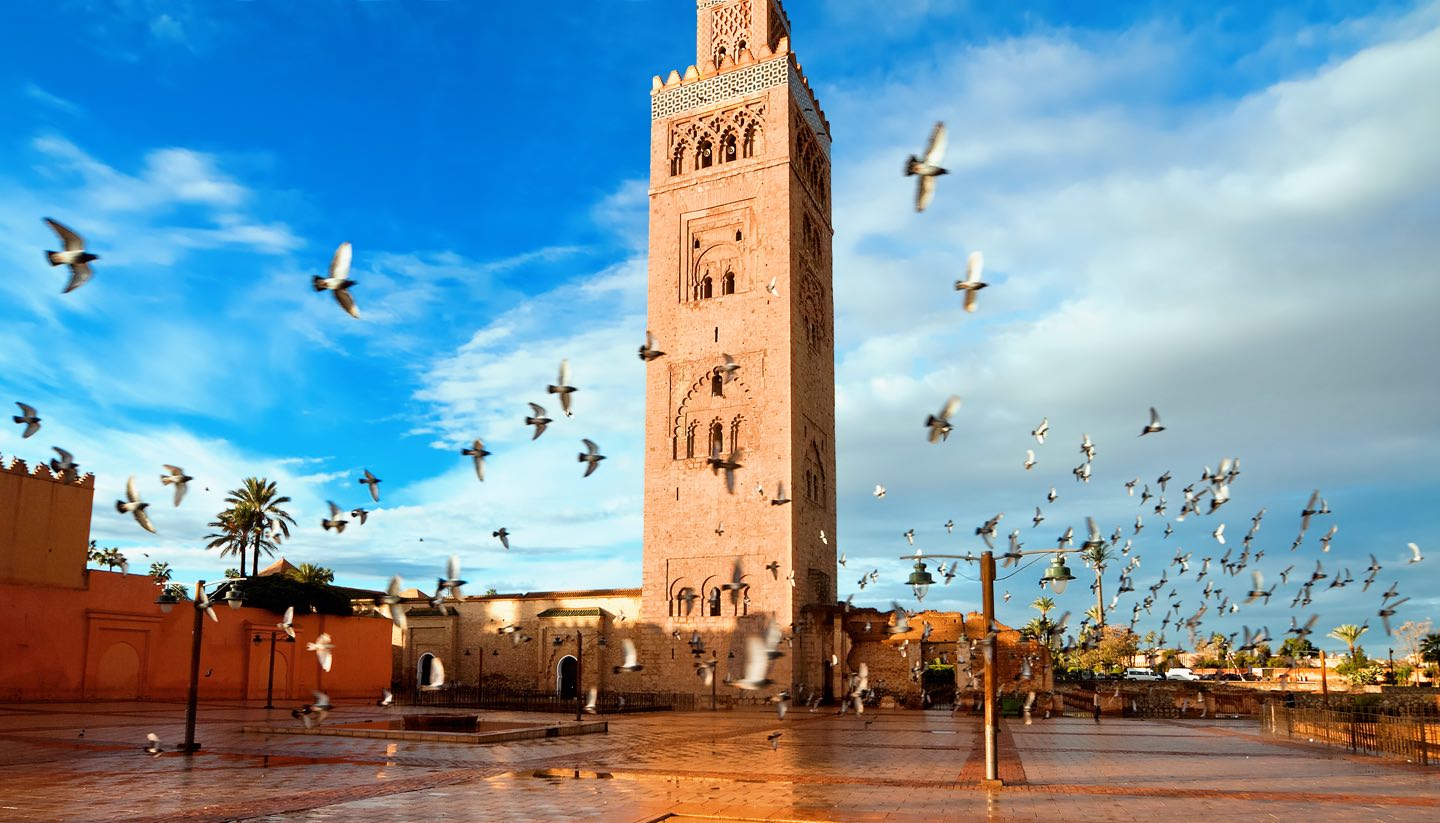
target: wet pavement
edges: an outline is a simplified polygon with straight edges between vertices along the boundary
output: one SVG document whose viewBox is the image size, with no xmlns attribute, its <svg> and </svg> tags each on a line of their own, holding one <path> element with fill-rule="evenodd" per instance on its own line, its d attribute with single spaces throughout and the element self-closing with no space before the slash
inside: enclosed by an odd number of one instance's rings
<svg viewBox="0 0 1440 823">
<path fill-rule="evenodd" d="M 1000 740 L 1002 789 L 982 789 L 983 755 L 978 719 L 939 712 L 868 712 L 862 716 L 794 711 L 783 721 L 760 709 L 609 716 L 609 733 L 475 745 L 315 736 L 246 734 L 240 728 L 292 722 L 287 712 L 240 703 L 201 703 L 197 738 L 204 748 L 189 759 L 172 750 L 183 738 L 183 704 L 131 703 L 0 705 L 0 821 L 321 820 L 592 820 L 603 821 L 768 820 L 913 821 L 966 819 L 1128 821 L 1224 814 L 1263 820 L 1440 820 L 1440 770 L 1263 738 L 1254 721 L 1159 721 L 1066 718 L 1004 723 Z M 329 719 L 332 724 L 390 719 L 413 709 L 339 703 Z M 483 711 L 484 722 L 569 724 L 565 716 Z M 153 730 L 171 751 L 154 758 L 141 750 Z M 766 738 L 781 731 L 775 749 Z"/>
</svg>

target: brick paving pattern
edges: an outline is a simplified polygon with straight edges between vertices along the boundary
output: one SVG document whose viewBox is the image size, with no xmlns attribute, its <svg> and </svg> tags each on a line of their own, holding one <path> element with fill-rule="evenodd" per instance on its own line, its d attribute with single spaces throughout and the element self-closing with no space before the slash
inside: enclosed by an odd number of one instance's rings
<svg viewBox="0 0 1440 823">
<path fill-rule="evenodd" d="M 183 738 L 183 706 L 171 702 L 0 705 L 0 821 L 140 821 L 518 820 L 675 821 L 696 819 L 914 821 L 970 819 L 1124 821 L 1225 814 L 1260 820 L 1440 820 L 1440 771 L 1262 738 L 1254 721 L 1148 721 L 1078 718 L 1003 722 L 1000 737 L 1002 790 L 983 790 L 983 749 L 978 719 L 941 712 L 868 712 L 862 717 L 795 711 L 782 721 L 761 710 L 610 716 L 610 733 L 482 745 L 242 733 L 241 726 L 288 722 L 288 713 L 233 703 L 201 704 L 198 735 L 203 751 L 188 760 L 173 751 L 155 759 L 140 751 L 150 730 L 172 747 Z M 332 722 L 377 719 L 402 710 L 340 704 Z M 499 722 L 570 722 L 557 716 L 486 711 L 485 718 Z M 776 750 L 765 740 L 772 731 L 783 731 Z"/>
</svg>

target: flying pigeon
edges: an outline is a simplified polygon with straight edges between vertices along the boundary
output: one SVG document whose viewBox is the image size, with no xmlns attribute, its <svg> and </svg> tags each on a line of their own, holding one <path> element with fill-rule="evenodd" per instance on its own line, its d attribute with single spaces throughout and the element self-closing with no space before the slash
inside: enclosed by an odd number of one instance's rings
<svg viewBox="0 0 1440 823">
<path fill-rule="evenodd" d="M 976 308 L 976 302 L 979 291 L 988 285 L 980 280 L 983 268 L 983 257 L 981 252 L 975 251 L 970 254 L 968 258 L 965 279 L 955 281 L 955 290 L 965 292 L 964 309 L 968 312 L 974 312 Z"/>
<path fill-rule="evenodd" d="M 643 361 L 647 362 L 658 358 L 664 356 L 665 352 L 659 350 L 657 341 L 647 328 L 645 341 L 639 348 L 639 358 Z"/>
<path fill-rule="evenodd" d="M 1034 451 L 1027 449 L 1026 453 L 1027 457 L 1023 465 L 1026 471 L 1031 470 L 1036 465 L 1036 461 Z"/>
<path fill-rule="evenodd" d="M 1421 562 L 1423 559 L 1420 549 L 1416 543 L 1411 542 L 1406 545 L 1412 553 L 1412 558 L 1409 562 L 1410 564 Z"/>
<path fill-rule="evenodd" d="M 126 487 L 126 501 L 117 500 L 115 505 L 118 513 L 125 514 L 131 514 L 139 525 L 147 531 L 153 533 L 157 533 L 145 511 L 149 504 L 142 502 L 136 488 L 135 478 L 132 474 L 128 479 Z"/>
<path fill-rule="evenodd" d="M 45 222 L 56 232 L 63 244 L 64 252 L 47 251 L 47 258 L 52 266 L 68 265 L 71 273 L 71 277 L 62 293 L 68 293 L 83 285 L 93 277 L 93 271 L 88 264 L 99 257 L 85 250 L 85 245 L 82 237 L 64 225 L 50 218 L 43 218 Z"/>
<path fill-rule="evenodd" d="M 159 738 L 155 733 L 152 732 L 147 734 L 147 744 L 144 750 L 154 757 L 159 757 L 164 751 Z"/>
<path fill-rule="evenodd" d="M 473 442 L 472 447 L 460 450 L 463 456 L 467 456 L 472 458 L 476 475 L 479 481 L 484 482 L 484 458 L 492 453 L 484 449 L 483 441 L 477 437 Z"/>
<path fill-rule="evenodd" d="M 778 285 L 778 277 L 772 277 L 766 288 L 767 292 L 772 296 L 777 297 L 779 296 Z"/>
<path fill-rule="evenodd" d="M 330 519 L 322 519 L 322 528 L 327 531 L 333 530 L 338 534 L 343 532 L 348 522 L 347 520 L 340 518 L 344 511 L 332 501 L 327 501 L 330 511 Z"/>
<path fill-rule="evenodd" d="M 358 519 L 361 525 L 365 524 L 368 518 L 369 511 L 363 508 L 357 508 L 350 511 L 351 517 Z"/>
<path fill-rule="evenodd" d="M 437 580 L 437 591 L 442 592 L 448 589 L 457 600 L 462 598 L 461 587 L 468 582 L 460 578 L 460 561 L 458 555 L 453 554 L 447 559 L 446 576 Z"/>
<path fill-rule="evenodd" d="M 1142 430 L 1140 437 L 1149 434 L 1166 430 L 1164 426 L 1160 424 L 1160 418 L 1155 407 L 1149 407 L 1149 422 Z"/>
<path fill-rule="evenodd" d="M 950 396 L 942 407 L 938 415 L 928 415 L 925 425 L 929 429 L 928 436 L 929 442 L 933 444 L 948 439 L 948 435 L 952 429 L 950 419 L 958 410 L 962 402 L 960 396 Z"/>
<path fill-rule="evenodd" d="M 1043 445 L 1049 430 L 1048 416 L 1041 421 L 1041 422 L 1031 433 L 1035 438 L 1038 444 Z"/>
<path fill-rule="evenodd" d="M 321 633 L 314 642 L 307 642 L 307 650 L 315 652 L 319 663 L 324 671 L 330 672 L 333 661 L 333 653 L 334 646 L 328 633 Z"/>
<path fill-rule="evenodd" d="M 162 467 L 169 473 L 161 476 L 161 485 L 175 485 L 174 496 L 174 506 L 179 506 L 187 490 L 187 485 L 193 478 L 186 475 L 182 469 L 176 466 L 166 464 Z"/>
<path fill-rule="evenodd" d="M 22 414 L 11 417 L 15 424 L 25 424 L 26 427 L 22 434 L 22 439 L 30 437 L 38 431 L 41 427 L 41 420 L 37 415 L 36 409 L 28 405 L 17 401 L 16 404 L 19 408 Z"/>
<path fill-rule="evenodd" d="M 287 607 L 281 622 L 277 624 L 277 628 L 282 629 L 292 640 L 296 635 L 292 624 L 294 613 L 294 605 Z"/>
<path fill-rule="evenodd" d="M 718 446 L 712 450 L 711 456 L 707 460 L 712 469 L 712 475 L 724 470 L 725 476 L 725 482 L 728 493 L 734 494 L 735 484 L 735 471 L 743 466 L 739 461 L 742 454 L 739 449 L 732 449 L 728 458 L 721 458 Z"/>
<path fill-rule="evenodd" d="M 406 610 L 401 603 L 401 578 L 397 575 L 392 577 L 385 594 L 375 599 L 378 605 L 388 605 L 393 625 L 403 631 L 407 628 Z"/>
<path fill-rule="evenodd" d="M 529 403 L 532 412 L 531 416 L 525 418 L 525 424 L 534 426 L 535 429 L 532 435 L 532 441 L 538 438 L 545 430 L 547 425 L 553 421 L 547 417 L 545 409 L 537 404 L 533 403 Z"/>
<path fill-rule="evenodd" d="M 783 482 L 777 482 L 777 496 L 769 502 L 772 506 L 776 506 L 788 504 L 792 501 L 788 496 Z"/>
<path fill-rule="evenodd" d="M 382 687 L 381 690 L 381 695 L 375 704 L 379 707 L 387 707 L 393 705 L 393 694 L 390 689 Z"/>
<path fill-rule="evenodd" d="M 325 278 L 316 276 L 312 277 L 312 285 L 315 291 L 332 291 L 339 305 L 352 317 L 358 319 L 360 315 L 354 300 L 349 291 L 356 283 L 348 278 L 351 263 L 352 249 L 350 242 L 342 242 L 333 255 L 329 270 L 329 276 Z"/>
<path fill-rule="evenodd" d="M 723 381 L 726 385 L 734 379 L 734 374 L 740 367 L 731 355 L 727 354 L 722 354 L 723 364 L 717 368 L 723 377 Z"/>
<path fill-rule="evenodd" d="M 643 669 L 643 665 L 638 663 L 638 653 L 634 641 L 629 638 L 622 638 L 621 642 L 623 648 L 622 663 L 614 667 L 613 671 L 617 674 L 624 672 L 636 672 Z"/>
<path fill-rule="evenodd" d="M 51 447 L 57 454 L 59 459 L 52 458 L 49 462 L 49 466 L 54 474 L 69 482 L 74 482 L 78 477 L 78 468 L 79 464 L 74 461 L 73 456 L 67 451 L 58 447 Z"/>
<path fill-rule="evenodd" d="M 571 394 L 578 390 L 568 384 L 569 375 L 568 360 L 562 360 L 560 364 L 557 385 L 547 385 L 547 393 L 558 394 L 563 413 L 568 417 L 574 416 L 571 410 Z"/>
<path fill-rule="evenodd" d="M 581 439 L 586 448 L 586 452 L 579 453 L 577 457 L 578 462 L 587 463 L 587 467 L 582 477 L 587 477 L 591 475 L 605 457 L 599 453 L 598 446 L 592 441 L 588 439 Z"/>
<path fill-rule="evenodd" d="M 873 493 L 876 498 L 884 498 L 887 492 L 884 486 L 877 484 L 874 489 Z"/>
<path fill-rule="evenodd" d="M 379 502 L 380 498 L 378 487 L 382 481 L 376 477 L 367 469 L 364 469 L 364 478 L 358 479 L 358 482 L 368 486 L 372 498 L 375 502 Z"/>
<path fill-rule="evenodd" d="M 915 203 L 916 212 L 923 212 L 933 198 L 936 177 L 949 172 L 938 165 L 943 159 L 947 142 L 946 128 L 943 122 L 936 122 L 923 158 L 912 155 L 906 161 L 904 172 L 906 176 L 920 176 Z"/>
</svg>

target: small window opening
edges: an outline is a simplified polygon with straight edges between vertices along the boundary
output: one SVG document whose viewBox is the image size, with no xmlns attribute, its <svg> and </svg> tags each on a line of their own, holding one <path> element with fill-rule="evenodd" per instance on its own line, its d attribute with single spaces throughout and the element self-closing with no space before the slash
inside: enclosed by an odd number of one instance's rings
<svg viewBox="0 0 1440 823">
<path fill-rule="evenodd" d="M 743 237 L 742 236 L 742 231 L 737 229 L 735 233 L 735 239 L 737 242 L 742 241 Z"/>
<path fill-rule="evenodd" d="M 718 326 L 714 328 L 714 341 L 718 343 Z"/>
<path fill-rule="evenodd" d="M 711 424 L 710 433 L 711 454 L 723 453 L 724 447 L 724 432 L 722 424 L 717 421 Z"/>
<path fill-rule="evenodd" d="M 712 396 L 723 397 L 723 378 L 718 374 L 712 375 L 711 386 Z"/>
<path fill-rule="evenodd" d="M 697 155 L 697 168 L 702 169 L 711 167 L 714 161 L 711 143 L 707 139 L 699 144 Z"/>
<path fill-rule="evenodd" d="M 735 293 L 735 275 L 731 272 L 727 271 L 722 278 L 722 294 L 729 295 Z"/>
<path fill-rule="evenodd" d="M 708 299 L 713 297 L 713 279 L 707 274 L 702 280 L 700 286 L 700 299 Z"/>
<path fill-rule="evenodd" d="M 730 162 L 737 159 L 736 140 L 734 135 L 730 134 L 725 136 L 723 140 L 722 162 Z"/>
<path fill-rule="evenodd" d="M 696 236 L 693 240 L 692 248 L 698 250 L 701 245 L 701 240 Z"/>
</svg>

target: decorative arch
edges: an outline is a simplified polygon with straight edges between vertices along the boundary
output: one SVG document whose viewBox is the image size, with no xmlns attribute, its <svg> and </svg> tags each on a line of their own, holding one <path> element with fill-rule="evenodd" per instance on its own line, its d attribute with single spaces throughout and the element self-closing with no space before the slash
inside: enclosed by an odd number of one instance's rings
<svg viewBox="0 0 1440 823">
<path fill-rule="evenodd" d="M 576 657 L 572 655 L 565 655 L 556 663 L 556 695 L 562 699 L 575 699 L 578 689 L 578 662 Z"/>
<path fill-rule="evenodd" d="M 713 366 L 698 376 L 681 399 L 672 422 L 672 452 L 677 459 L 709 457 L 709 442 L 700 442 L 701 422 L 708 424 L 718 419 L 723 423 L 729 421 L 731 445 L 744 445 L 748 449 L 755 444 L 743 443 L 746 434 L 756 425 L 741 409 L 753 409 L 751 391 L 743 375 L 743 368 L 726 384 Z M 715 378 L 721 378 L 722 395 L 712 394 Z M 716 411 L 723 410 L 735 410 L 717 415 Z"/>
<path fill-rule="evenodd" d="M 691 284 L 689 300 L 703 300 L 715 296 L 717 287 L 722 294 L 730 294 L 742 289 L 744 271 L 742 250 L 739 244 L 727 241 L 713 244 L 696 255 L 690 277 Z"/>
</svg>

